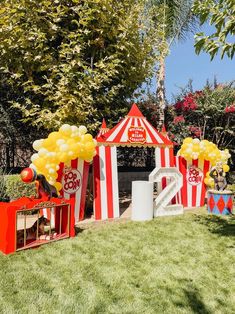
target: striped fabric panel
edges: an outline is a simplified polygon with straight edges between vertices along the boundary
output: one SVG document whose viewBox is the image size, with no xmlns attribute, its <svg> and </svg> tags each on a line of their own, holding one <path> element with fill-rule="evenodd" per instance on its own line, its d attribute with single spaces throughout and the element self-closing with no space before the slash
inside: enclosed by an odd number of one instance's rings
<svg viewBox="0 0 235 314">
<path fill-rule="evenodd" d="M 116 147 L 110 147 L 100 146 L 97 150 L 97 154 L 94 159 L 93 165 L 94 169 L 94 205 L 95 219 L 98 220 L 106 220 L 106 219 L 119 217 L 119 202 L 118 183 L 117 164 L 117 160 Z"/>
</svg>

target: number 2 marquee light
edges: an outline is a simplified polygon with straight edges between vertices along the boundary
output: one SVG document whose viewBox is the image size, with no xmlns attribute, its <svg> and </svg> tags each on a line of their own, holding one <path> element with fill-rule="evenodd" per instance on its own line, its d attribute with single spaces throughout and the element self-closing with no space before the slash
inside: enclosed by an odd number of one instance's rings
<svg viewBox="0 0 235 314">
<path fill-rule="evenodd" d="M 167 150 L 167 154 L 171 156 L 172 166 L 174 161 L 173 152 L 173 143 L 167 138 L 158 132 L 147 120 L 139 110 L 136 104 L 133 104 L 132 108 L 125 118 L 120 121 L 115 127 L 110 130 L 108 130 L 104 121 L 103 122 L 102 127 L 96 139 L 98 145 L 96 149 L 97 153 L 93 160 L 94 170 L 94 212 L 96 220 L 102 220 L 110 218 L 115 218 L 119 217 L 119 198 L 118 181 L 117 158 L 117 152 L 116 150 L 118 146 L 127 147 L 149 147 L 158 148 L 164 156 L 164 151 Z"/>
</svg>

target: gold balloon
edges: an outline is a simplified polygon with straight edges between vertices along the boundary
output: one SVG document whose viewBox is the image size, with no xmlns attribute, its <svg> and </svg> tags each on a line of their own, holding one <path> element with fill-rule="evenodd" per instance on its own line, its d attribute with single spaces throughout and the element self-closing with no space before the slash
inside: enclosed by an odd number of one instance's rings
<svg viewBox="0 0 235 314">
<path fill-rule="evenodd" d="M 223 170 L 224 172 L 228 172 L 230 169 L 230 167 L 226 164 L 223 165 Z"/>
<path fill-rule="evenodd" d="M 60 182 L 56 182 L 54 185 L 58 192 L 59 191 L 62 189 L 62 184 Z"/>
</svg>

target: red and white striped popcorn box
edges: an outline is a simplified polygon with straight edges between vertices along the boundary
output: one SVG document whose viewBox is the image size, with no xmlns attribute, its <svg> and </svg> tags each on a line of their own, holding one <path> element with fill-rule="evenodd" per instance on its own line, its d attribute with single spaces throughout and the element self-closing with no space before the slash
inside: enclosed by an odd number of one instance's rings
<svg viewBox="0 0 235 314">
<path fill-rule="evenodd" d="M 210 162 L 206 160 L 200 159 L 194 160 L 192 159 L 188 161 L 181 157 L 176 155 L 175 160 L 175 164 L 178 169 L 183 175 L 183 186 L 179 195 L 179 201 L 184 207 L 189 208 L 202 206 L 205 204 L 206 192 L 206 186 L 204 182 L 205 177 L 210 168 Z"/>
<path fill-rule="evenodd" d="M 61 196 L 68 200 L 72 200 L 72 207 L 75 211 L 75 223 L 84 219 L 85 208 L 86 196 L 87 187 L 89 172 L 89 168 L 90 164 L 81 159 L 75 159 L 68 164 L 60 163 L 60 168 L 58 171 L 58 177 L 57 181 L 62 183 L 62 189 L 60 192 Z"/>
</svg>

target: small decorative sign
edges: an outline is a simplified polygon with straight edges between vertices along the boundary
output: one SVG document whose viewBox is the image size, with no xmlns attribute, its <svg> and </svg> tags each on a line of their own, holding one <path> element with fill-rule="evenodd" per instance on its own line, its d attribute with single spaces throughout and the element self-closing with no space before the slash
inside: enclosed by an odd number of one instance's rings
<svg viewBox="0 0 235 314">
<path fill-rule="evenodd" d="M 146 142 L 146 130 L 141 126 L 135 127 L 137 126 L 130 126 L 128 130 L 128 141 L 131 143 L 138 144 L 142 144 Z"/>
<path fill-rule="evenodd" d="M 65 168 L 62 178 L 62 184 L 64 192 L 69 194 L 73 194 L 77 192 L 81 186 L 82 178 L 81 174 L 78 170 L 70 168 Z"/>
<path fill-rule="evenodd" d="M 193 166 L 191 166 L 187 169 L 187 173 L 186 178 L 188 183 L 194 186 L 198 185 L 198 184 L 202 183 L 203 177 L 203 171 L 202 173 L 201 169 L 197 168 L 198 167 L 191 165 Z"/>
</svg>

